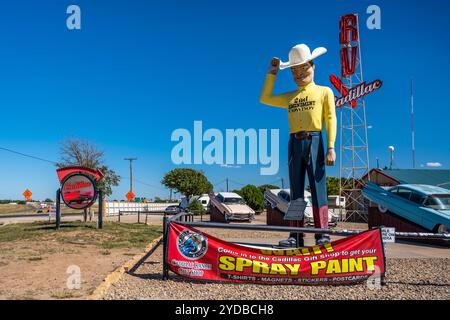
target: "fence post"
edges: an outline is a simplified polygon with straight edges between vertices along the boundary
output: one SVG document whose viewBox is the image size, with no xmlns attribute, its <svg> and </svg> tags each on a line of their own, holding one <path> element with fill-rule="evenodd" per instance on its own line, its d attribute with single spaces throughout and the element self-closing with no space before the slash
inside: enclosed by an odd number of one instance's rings
<svg viewBox="0 0 450 320">
<path fill-rule="evenodd" d="M 120 222 L 121 211 L 119 210 L 118 218 L 118 222 Z"/>
<path fill-rule="evenodd" d="M 103 194 L 101 190 L 99 190 L 98 193 L 99 202 L 98 205 L 98 216 L 97 227 L 98 229 L 102 229 L 103 227 Z"/>
<path fill-rule="evenodd" d="M 140 210 L 138 210 L 138 225 L 140 222 Z"/>
<path fill-rule="evenodd" d="M 163 221 L 163 280 L 168 280 L 169 278 L 169 271 L 167 259 L 168 245 L 169 244 L 168 225 L 169 225 L 167 216 L 164 216 Z"/>
</svg>

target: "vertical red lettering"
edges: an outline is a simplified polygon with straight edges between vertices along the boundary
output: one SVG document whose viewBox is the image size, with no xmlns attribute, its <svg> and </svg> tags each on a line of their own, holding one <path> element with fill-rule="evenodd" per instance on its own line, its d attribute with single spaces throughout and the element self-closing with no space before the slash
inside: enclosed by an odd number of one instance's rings
<svg viewBox="0 0 450 320">
<path fill-rule="evenodd" d="M 351 41 L 358 41 L 359 38 L 357 24 L 358 23 L 356 14 L 349 14 L 341 17 L 340 26 L 340 41 L 341 45 L 345 45 L 341 49 L 341 71 L 342 77 L 347 77 L 355 73 L 356 69 L 357 46 L 351 46 Z"/>
</svg>

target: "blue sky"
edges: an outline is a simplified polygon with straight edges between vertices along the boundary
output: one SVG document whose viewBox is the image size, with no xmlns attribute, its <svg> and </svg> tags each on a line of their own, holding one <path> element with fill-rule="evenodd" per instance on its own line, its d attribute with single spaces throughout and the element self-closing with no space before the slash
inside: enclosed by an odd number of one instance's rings
<svg viewBox="0 0 450 320">
<path fill-rule="evenodd" d="M 134 177 L 147 184 L 135 183 L 134 190 L 137 196 L 167 196 L 168 192 L 159 183 L 164 173 L 175 167 L 169 156 L 175 143 L 170 141 L 171 132 L 178 128 L 193 129 L 194 120 L 201 120 L 205 129 L 263 128 L 280 130 L 280 172 L 273 176 L 260 176 L 258 165 L 246 165 L 239 168 L 199 165 L 191 167 L 204 170 L 211 182 L 215 183 L 230 178 L 230 189 L 249 183 L 259 184 L 273 182 L 282 177 L 288 182 L 286 160 L 288 132 L 287 116 L 284 110 L 260 105 L 258 98 L 270 58 L 274 55 L 286 60 L 291 46 L 304 42 L 312 48 L 325 45 L 329 52 L 316 61 L 316 83 L 329 86 L 328 75 L 339 72 L 338 22 L 340 15 L 357 12 L 360 16 L 363 63 L 365 81 L 380 79 L 384 82 L 382 89 L 366 98 L 371 165 L 376 165 L 376 156 L 383 167 L 389 160 L 388 145 L 396 146 L 395 163 L 400 168 L 411 168 L 411 150 L 409 100 L 409 81 L 412 76 L 415 82 L 416 154 L 417 165 L 438 161 L 445 168 L 450 168 L 450 151 L 448 123 L 450 116 L 448 97 L 450 67 L 448 61 L 450 23 L 448 18 L 449 6 L 448 1 L 254 1 L 152 1 L 148 0 L 118 1 L 17 1 L 0 4 L 0 29 L 2 45 L 0 52 L 0 99 L 2 123 L 0 130 L 0 146 L 55 161 L 59 161 L 58 142 L 71 136 L 91 140 L 105 151 L 107 163 L 120 175 L 128 177 L 128 163 L 122 158 L 133 156 L 139 158 L 134 164 Z M 55 170 L 51 164 L 23 157 L 0 150 L 0 198 L 20 198 L 24 188 L 30 188 L 36 199 L 52 197 L 58 185 Z M 365 26 L 366 8 L 373 3 L 381 7 L 382 30 L 368 30 Z M 81 9 L 81 30 L 69 31 L 66 26 L 66 7 L 76 3 Z M 290 73 L 284 70 L 277 80 L 276 91 L 281 92 L 295 89 Z M 111 198 L 124 198 L 129 181 L 124 179 Z M 327 169 L 329 175 L 338 176 L 338 165 Z M 225 188 L 223 182 L 216 190 Z"/>
</svg>

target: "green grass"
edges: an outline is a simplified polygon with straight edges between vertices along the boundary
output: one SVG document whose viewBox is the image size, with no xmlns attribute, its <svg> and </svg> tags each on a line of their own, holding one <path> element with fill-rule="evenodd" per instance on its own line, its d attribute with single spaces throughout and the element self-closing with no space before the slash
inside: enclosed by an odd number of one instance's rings
<svg viewBox="0 0 450 320">
<path fill-rule="evenodd" d="M 33 239 L 33 241 L 42 240 L 55 240 L 60 243 L 68 243 L 80 245 L 95 245 L 104 249 L 121 248 L 139 248 L 144 246 L 162 234 L 162 227 L 156 226 L 150 226 L 143 224 L 122 223 L 114 222 L 106 222 L 101 230 L 96 228 L 96 222 L 62 222 L 60 230 L 56 231 L 54 223 L 42 222 L 9 224 L 0 228 L 0 242 L 8 242 L 12 241 Z"/>
<path fill-rule="evenodd" d="M 75 290 L 63 290 L 61 291 L 56 291 L 51 294 L 51 297 L 57 299 L 68 299 L 73 298 L 80 297 L 80 294 L 73 292 Z"/>
<path fill-rule="evenodd" d="M 40 214 L 48 214 L 47 209 L 40 209 L 39 207 L 35 207 L 31 205 L 25 205 L 19 204 L 15 205 L 7 204 L 0 204 L 0 217 L 2 214 L 7 215 L 12 215 L 16 214 L 19 215 L 32 216 L 38 214 L 38 213 L 38 211 L 43 211 L 39 213 Z M 68 207 L 63 204 L 61 210 L 62 214 L 73 213 L 77 213 L 81 215 L 83 214 L 83 210 L 76 210 Z M 92 211 L 98 212 L 98 205 L 94 204 L 91 208 Z"/>
<path fill-rule="evenodd" d="M 36 256 L 28 258 L 28 261 L 38 261 L 42 260 L 42 257 L 38 256 Z"/>
</svg>

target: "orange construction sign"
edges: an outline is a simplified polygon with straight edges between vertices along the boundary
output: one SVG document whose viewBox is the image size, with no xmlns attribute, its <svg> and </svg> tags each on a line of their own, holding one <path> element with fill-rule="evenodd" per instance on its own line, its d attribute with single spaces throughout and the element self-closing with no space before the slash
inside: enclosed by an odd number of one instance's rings
<svg viewBox="0 0 450 320">
<path fill-rule="evenodd" d="M 130 191 L 126 194 L 126 197 L 130 203 L 131 202 L 134 200 L 135 196 L 135 194 L 131 191 Z"/>
<path fill-rule="evenodd" d="M 25 200 L 29 201 L 31 200 L 32 193 L 28 188 L 23 192 L 23 196 L 27 199 Z"/>
</svg>

